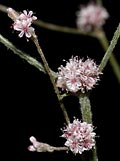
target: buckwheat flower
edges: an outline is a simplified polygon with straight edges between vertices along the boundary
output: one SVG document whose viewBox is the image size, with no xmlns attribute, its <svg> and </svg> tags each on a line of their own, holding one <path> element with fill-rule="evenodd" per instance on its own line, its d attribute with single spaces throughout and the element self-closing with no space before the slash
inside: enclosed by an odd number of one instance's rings
<svg viewBox="0 0 120 161">
<path fill-rule="evenodd" d="M 31 22 L 37 19 L 37 17 L 35 16 L 33 16 L 33 11 L 26 12 L 28 11 L 24 10 L 23 9 L 23 13 L 20 14 L 19 17 L 20 20 L 25 20 L 30 19 L 31 21 Z"/>
<path fill-rule="evenodd" d="M 108 19 L 109 15 L 107 11 L 103 6 L 91 3 L 86 6 L 81 6 L 79 11 L 76 12 L 76 16 L 77 16 L 76 20 L 76 24 L 78 28 L 79 28 L 85 32 L 88 32 L 95 28 L 99 28 L 103 26 L 105 23 L 106 19 Z"/>
<path fill-rule="evenodd" d="M 90 90 L 96 85 L 98 80 L 99 80 L 99 75 L 103 73 L 99 72 L 99 69 L 95 62 L 91 59 L 86 59 L 88 60 L 83 61 L 83 59 L 79 59 L 78 56 L 76 56 L 71 58 L 70 58 L 68 62 L 67 61 L 65 66 L 61 65 L 58 69 L 57 78 L 57 83 L 56 81 L 57 86 L 63 90 L 70 91 L 70 92 L 75 93 L 81 90 L 82 94 L 83 93 L 86 91 Z"/>
<path fill-rule="evenodd" d="M 82 122 L 77 119 L 74 119 L 73 123 L 69 123 L 67 126 L 62 129 L 63 133 L 61 137 L 65 138 L 67 141 L 65 142 L 65 146 L 66 146 L 75 154 L 80 153 L 78 154 L 82 154 L 85 151 L 87 151 L 95 147 L 95 139 L 96 133 L 93 131 L 94 129 L 92 124 L 88 124 L 87 122 Z"/>
<path fill-rule="evenodd" d="M 24 34 L 27 38 L 30 38 L 31 36 L 36 37 L 36 35 L 33 27 L 31 27 L 32 24 L 35 19 L 36 21 L 37 17 L 35 16 L 33 16 L 33 11 L 26 12 L 28 11 L 24 10 L 23 13 L 19 13 L 14 10 L 15 9 L 9 8 L 7 9 L 8 15 L 14 22 L 13 25 L 13 29 L 20 32 L 18 36 L 21 37 L 23 37 Z"/>
<path fill-rule="evenodd" d="M 35 28 L 31 27 L 31 20 L 27 19 L 28 20 L 23 20 L 21 21 L 17 19 L 14 24 L 13 27 L 13 29 L 20 32 L 18 36 L 21 37 L 23 37 L 24 33 L 26 37 L 29 38 L 34 34 L 34 29 Z"/>
</svg>

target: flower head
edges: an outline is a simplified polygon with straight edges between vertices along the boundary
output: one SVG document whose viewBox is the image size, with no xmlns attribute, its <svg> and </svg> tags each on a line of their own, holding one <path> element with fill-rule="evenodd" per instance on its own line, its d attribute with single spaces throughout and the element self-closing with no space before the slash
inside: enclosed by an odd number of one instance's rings
<svg viewBox="0 0 120 161">
<path fill-rule="evenodd" d="M 78 119 L 74 119 L 73 123 L 69 123 L 68 126 L 66 126 L 63 130 L 63 134 L 64 135 L 60 136 L 64 138 L 68 140 L 65 142 L 65 146 L 66 146 L 75 154 L 80 153 L 78 154 L 82 154 L 84 151 L 92 149 L 95 145 L 95 137 L 96 133 L 92 131 L 94 130 L 92 124 L 87 124 L 89 123 L 79 121 Z"/>
<path fill-rule="evenodd" d="M 58 76 L 57 83 L 57 87 L 62 88 L 62 90 L 66 90 L 71 92 L 74 93 L 78 92 L 80 89 L 83 94 L 86 90 L 91 90 L 97 82 L 99 79 L 99 74 L 103 74 L 99 71 L 99 69 L 94 61 L 90 59 L 88 59 L 85 61 L 82 60 L 84 59 L 78 59 L 78 56 L 74 57 L 73 57 L 67 62 L 65 67 L 61 65 L 58 69 Z"/>
<path fill-rule="evenodd" d="M 105 20 L 109 17 L 109 15 L 107 11 L 103 6 L 91 3 L 86 6 L 82 6 L 79 11 L 76 12 L 77 20 L 76 18 L 76 23 L 77 27 L 84 31 L 84 32 L 88 32 L 92 30 L 92 29 L 96 27 L 96 28 L 100 28 L 101 27 L 105 24 Z"/>
<path fill-rule="evenodd" d="M 35 16 L 33 16 L 33 11 L 26 12 L 28 11 L 24 10 L 22 14 L 21 12 L 20 14 L 16 12 L 16 11 L 11 8 L 9 8 L 7 9 L 8 13 L 8 16 L 14 21 L 13 25 L 13 29 L 20 32 L 18 36 L 21 37 L 23 37 L 24 34 L 27 38 L 30 38 L 32 36 L 36 37 L 34 30 L 33 26 L 32 28 L 31 26 L 33 21 L 37 19 L 37 17 Z"/>
</svg>

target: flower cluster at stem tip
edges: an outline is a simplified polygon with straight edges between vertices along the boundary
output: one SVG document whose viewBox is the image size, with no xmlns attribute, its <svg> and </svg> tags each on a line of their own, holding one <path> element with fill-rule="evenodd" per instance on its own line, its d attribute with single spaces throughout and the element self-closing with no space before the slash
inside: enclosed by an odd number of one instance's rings
<svg viewBox="0 0 120 161">
<path fill-rule="evenodd" d="M 71 91 L 69 92 L 75 93 L 79 91 L 80 89 L 83 94 L 86 90 L 91 90 L 97 82 L 99 79 L 99 75 L 103 73 L 101 72 L 100 72 L 98 67 L 95 62 L 91 59 L 88 58 L 88 59 L 84 61 L 83 59 L 79 59 L 78 56 L 74 56 L 76 57 L 71 57 L 67 63 L 66 61 L 66 65 L 65 68 L 62 64 L 58 69 L 58 72 L 57 87 L 62 88 L 62 90 Z"/>
<path fill-rule="evenodd" d="M 32 36 L 36 37 L 34 30 L 33 26 L 32 28 L 31 26 L 33 21 L 37 19 L 37 17 L 35 16 L 33 16 L 33 11 L 26 12 L 28 11 L 24 10 L 23 9 L 23 13 L 20 13 L 20 14 L 15 11 L 14 9 L 10 8 L 7 9 L 8 15 L 14 22 L 13 25 L 13 29 L 20 32 L 18 36 L 21 38 L 24 34 L 26 37 L 26 38 L 30 38 Z"/>
<path fill-rule="evenodd" d="M 69 123 L 63 130 L 62 128 L 63 134 L 61 137 L 62 137 L 68 140 L 65 142 L 65 146 L 66 146 L 75 154 L 80 153 L 78 154 L 82 154 L 85 151 L 87 151 L 93 148 L 94 146 L 95 148 L 95 139 L 96 133 L 92 131 L 94 130 L 94 129 L 92 124 L 88 124 L 87 122 L 82 122 L 75 118 L 73 121 L 73 123 Z"/>
</svg>

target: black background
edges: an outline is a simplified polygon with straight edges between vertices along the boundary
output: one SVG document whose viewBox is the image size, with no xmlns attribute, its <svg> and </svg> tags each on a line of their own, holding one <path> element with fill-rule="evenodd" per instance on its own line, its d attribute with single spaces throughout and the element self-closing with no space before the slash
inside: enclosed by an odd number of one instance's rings
<svg viewBox="0 0 120 161">
<path fill-rule="evenodd" d="M 64 139 L 59 137 L 62 133 L 60 129 L 64 126 L 65 121 L 57 100 L 48 77 L 48 76 L 40 72 L 34 67 L 30 65 L 24 60 L 13 54 L 13 52 L 8 49 L 2 44 L 0 44 L 0 94 L 1 92 L 0 100 L 1 104 L 0 108 L 1 132 L 1 142 L 4 142 L 1 146 L 3 153 L 3 160 L 5 160 L 8 156 L 9 160 L 44 161 L 46 160 L 55 161 L 59 160 L 64 161 L 80 160 L 79 155 L 75 156 L 71 153 L 59 152 L 51 153 L 33 153 L 28 151 L 27 148 L 30 144 L 29 137 L 33 135 L 40 141 L 48 143 L 55 146 L 62 146 L 64 143 Z M 120 96 L 119 92 L 120 90 L 120 86 L 115 76 L 109 63 L 108 63 L 104 70 L 104 72 L 98 86 L 92 90 L 90 97 L 93 114 L 93 123 L 96 128 L 95 130 L 97 134 L 97 146 L 99 160 L 104 161 L 108 160 L 108 157 L 116 159 L 119 157 L 117 146 L 120 142 L 119 137 L 119 113 L 120 101 L 119 103 Z M 63 63 L 63 59 L 67 60 L 73 55 L 78 55 L 81 57 L 91 57 L 99 64 L 104 54 L 103 50 L 97 39 L 86 36 L 68 34 L 52 31 L 35 26 L 34 25 L 40 43 L 47 60 L 52 70 L 57 71 L 57 68 Z M 19 11 L 26 9 L 34 11 L 38 19 L 48 22 L 71 27 L 76 27 L 75 22 L 75 13 L 78 9 L 79 4 L 85 4 L 89 1 L 79 0 L 56 0 L 58 1 L 50 0 L 26 0 L 22 1 L 10 0 L 0 0 L 1 4 L 11 7 Z M 41 62 L 41 60 L 32 41 L 27 42 L 25 38 L 18 38 L 17 34 L 12 32 L 10 26 L 12 22 L 5 13 L 0 12 L 0 33 L 20 49 L 34 57 Z M 120 20 L 119 9 L 117 9 L 118 3 L 112 0 L 107 0 L 103 3 L 111 16 L 107 21 L 104 27 L 108 40 L 111 40 Z M 73 97 L 70 97 L 64 100 L 67 109 L 71 119 L 72 120 L 74 116 L 81 118 L 77 99 Z M 120 64 L 120 47 L 119 41 L 114 50 L 114 54 Z"/>
</svg>

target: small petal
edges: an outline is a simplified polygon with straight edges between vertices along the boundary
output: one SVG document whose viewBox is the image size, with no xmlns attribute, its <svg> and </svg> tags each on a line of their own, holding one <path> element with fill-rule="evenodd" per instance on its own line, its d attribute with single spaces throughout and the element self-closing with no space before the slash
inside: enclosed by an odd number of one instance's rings
<svg viewBox="0 0 120 161">
<path fill-rule="evenodd" d="M 21 38 L 22 36 L 23 38 L 24 32 L 24 31 L 21 31 L 18 36 Z"/>
<path fill-rule="evenodd" d="M 36 151 L 36 150 L 33 145 L 30 145 L 28 148 L 29 151 Z"/>
<path fill-rule="evenodd" d="M 37 141 L 35 137 L 33 136 L 32 135 L 29 139 L 31 143 L 33 143 Z"/>
</svg>

